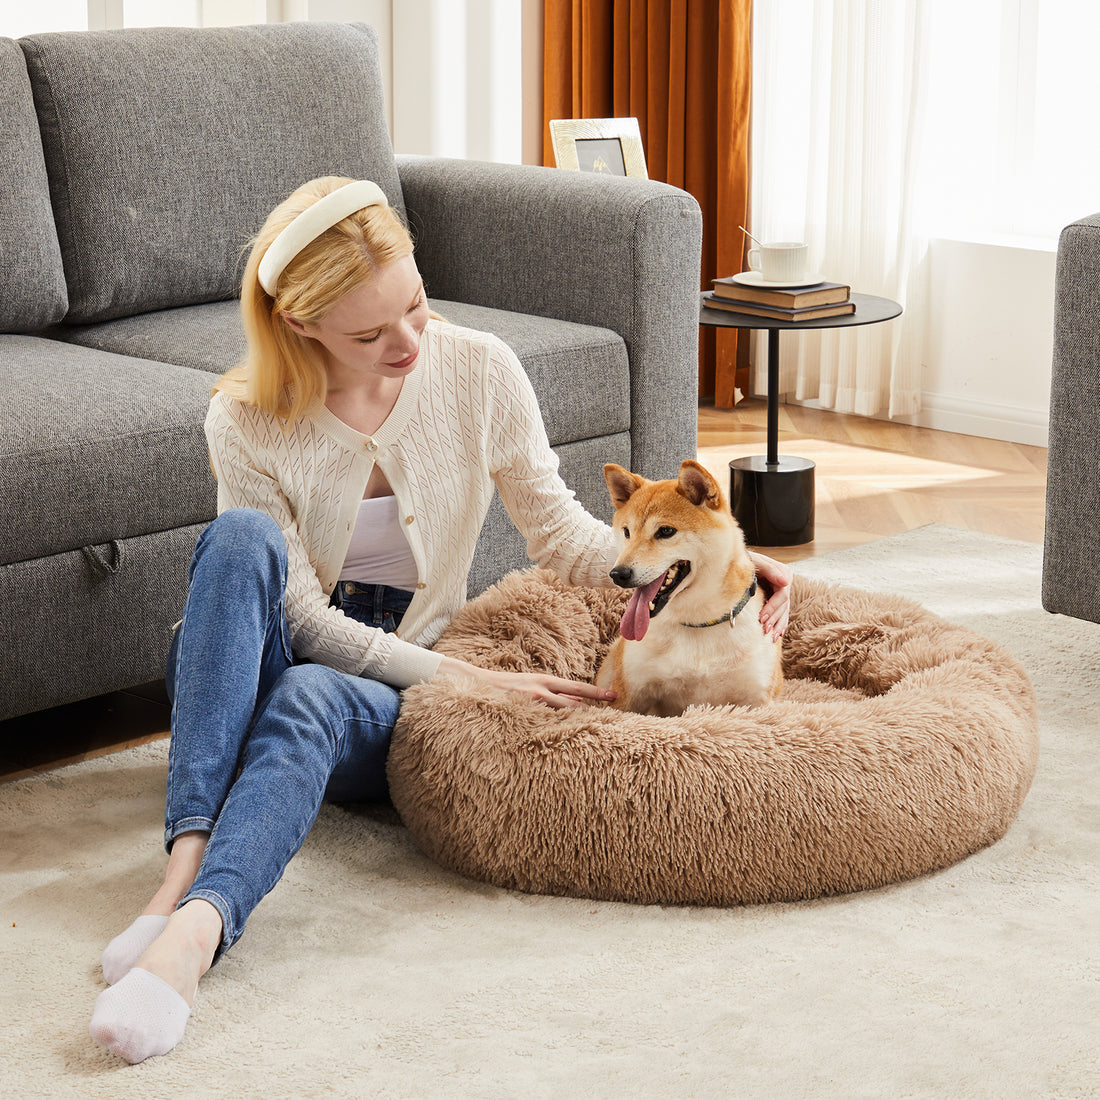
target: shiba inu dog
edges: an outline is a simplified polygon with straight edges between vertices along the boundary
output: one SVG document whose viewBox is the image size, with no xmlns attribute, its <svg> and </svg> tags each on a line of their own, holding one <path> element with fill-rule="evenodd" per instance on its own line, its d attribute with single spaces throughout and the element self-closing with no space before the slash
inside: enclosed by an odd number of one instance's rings
<svg viewBox="0 0 1100 1100">
<path fill-rule="evenodd" d="M 764 601 L 740 528 L 717 481 L 699 462 L 684 460 L 677 479 L 652 482 L 615 464 L 603 468 L 615 512 L 614 523 L 622 549 L 610 576 L 620 587 L 634 589 L 621 620 L 620 631 L 598 672 L 597 685 L 617 691 L 614 707 L 659 716 L 679 715 L 689 704 L 760 705 L 775 697 L 782 687 L 781 646 L 764 634 L 758 617 Z"/>
</svg>

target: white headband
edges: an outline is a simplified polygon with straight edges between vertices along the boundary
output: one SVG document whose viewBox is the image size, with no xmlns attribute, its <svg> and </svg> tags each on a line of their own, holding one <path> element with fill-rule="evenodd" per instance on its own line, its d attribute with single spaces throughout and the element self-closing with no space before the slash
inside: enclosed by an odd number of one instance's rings
<svg viewBox="0 0 1100 1100">
<path fill-rule="evenodd" d="M 258 278 L 262 288 L 274 298 L 278 279 L 288 264 L 311 242 L 327 230 L 358 210 L 375 205 L 389 205 L 386 196 L 378 185 L 368 180 L 359 180 L 344 185 L 317 201 L 301 213 L 278 234 L 261 259 L 258 269 Z"/>
</svg>

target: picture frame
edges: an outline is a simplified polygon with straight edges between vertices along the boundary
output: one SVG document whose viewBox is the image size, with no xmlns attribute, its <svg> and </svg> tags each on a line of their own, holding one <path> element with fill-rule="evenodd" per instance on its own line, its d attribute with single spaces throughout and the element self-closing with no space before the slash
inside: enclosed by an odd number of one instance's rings
<svg viewBox="0 0 1100 1100">
<path fill-rule="evenodd" d="M 595 119 L 556 119 L 549 122 L 556 166 L 560 169 L 585 171 L 623 177 L 648 178 L 646 162 L 637 117 Z"/>
</svg>

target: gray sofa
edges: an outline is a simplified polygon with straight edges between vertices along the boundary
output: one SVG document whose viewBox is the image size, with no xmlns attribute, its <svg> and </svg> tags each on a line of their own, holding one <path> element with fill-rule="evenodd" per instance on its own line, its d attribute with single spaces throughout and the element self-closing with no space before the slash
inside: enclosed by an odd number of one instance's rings
<svg viewBox="0 0 1100 1100">
<path fill-rule="evenodd" d="M 1059 239 L 1056 272 L 1054 341 L 1051 395 L 1042 601 L 1046 610 L 1100 623 L 1100 213 L 1066 226 Z"/>
<path fill-rule="evenodd" d="M 453 321 L 495 331 L 515 349 L 532 380 L 565 478 L 591 512 L 608 515 L 602 464 L 613 460 L 652 476 L 667 476 L 696 448 L 697 306 L 701 216 L 689 194 L 654 182 L 606 179 L 549 169 L 394 156 L 385 125 L 376 39 L 364 24 L 296 23 L 208 30 L 160 29 L 44 35 L 0 42 L 0 463 L 0 719 L 157 680 L 186 594 L 186 568 L 198 533 L 215 515 L 215 486 L 208 467 L 202 425 L 214 375 L 237 362 L 243 347 L 235 295 L 250 241 L 269 210 L 306 179 L 325 174 L 373 178 L 408 218 L 433 307 Z M 528 560 L 497 499 L 483 530 L 470 595 Z"/>
</svg>

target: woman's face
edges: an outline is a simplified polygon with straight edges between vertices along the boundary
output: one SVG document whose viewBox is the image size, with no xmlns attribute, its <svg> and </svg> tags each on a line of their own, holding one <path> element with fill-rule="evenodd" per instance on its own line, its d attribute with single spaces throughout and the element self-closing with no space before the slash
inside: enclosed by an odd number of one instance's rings
<svg viewBox="0 0 1100 1100">
<path fill-rule="evenodd" d="M 429 311 L 422 281 L 411 254 L 392 261 L 379 268 L 374 278 L 344 296 L 319 324 L 306 324 L 284 314 L 285 322 L 296 332 L 320 343 L 331 382 L 346 386 L 367 375 L 389 378 L 404 377 L 415 368 L 419 353 L 420 339 L 428 320 Z"/>
</svg>

